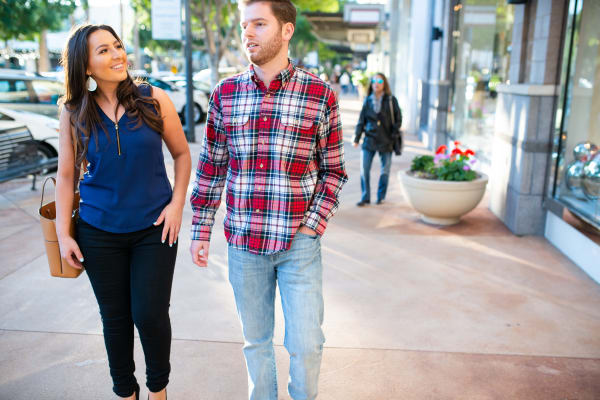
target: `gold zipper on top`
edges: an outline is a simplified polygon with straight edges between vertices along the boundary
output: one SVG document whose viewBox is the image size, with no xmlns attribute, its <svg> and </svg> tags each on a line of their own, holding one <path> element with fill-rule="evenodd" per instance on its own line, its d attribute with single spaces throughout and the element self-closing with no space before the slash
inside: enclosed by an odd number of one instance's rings
<svg viewBox="0 0 600 400">
<path fill-rule="evenodd" d="M 119 130 L 118 123 L 115 124 L 115 125 L 117 141 L 118 150 L 118 154 L 120 157 L 121 153 L 120 138 L 119 134 Z"/>
</svg>

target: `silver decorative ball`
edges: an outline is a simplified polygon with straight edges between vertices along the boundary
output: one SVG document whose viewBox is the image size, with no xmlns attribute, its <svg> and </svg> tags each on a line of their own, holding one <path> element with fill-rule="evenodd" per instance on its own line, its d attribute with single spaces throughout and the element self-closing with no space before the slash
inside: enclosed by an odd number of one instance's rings
<svg viewBox="0 0 600 400">
<path fill-rule="evenodd" d="M 585 163 L 583 170 L 583 174 L 582 185 L 583 191 L 586 197 L 591 200 L 596 200 L 600 198 L 600 160 L 592 160 Z"/>
<path fill-rule="evenodd" d="M 568 166 L 565 173 L 566 180 L 566 184 L 569 190 L 573 191 L 580 188 L 582 184 L 584 164 L 582 161 L 572 161 Z"/>
<path fill-rule="evenodd" d="M 598 151 L 598 147 L 594 144 L 588 141 L 579 143 L 573 148 L 573 152 L 575 160 L 582 161 L 587 161 L 591 159 Z"/>
</svg>

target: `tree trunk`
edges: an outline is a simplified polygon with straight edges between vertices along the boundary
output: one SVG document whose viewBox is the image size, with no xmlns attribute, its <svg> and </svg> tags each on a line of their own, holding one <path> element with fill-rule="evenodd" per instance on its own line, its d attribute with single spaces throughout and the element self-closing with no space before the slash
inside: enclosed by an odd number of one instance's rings
<svg viewBox="0 0 600 400">
<path fill-rule="evenodd" d="M 219 81 L 219 71 L 218 73 L 220 58 L 217 54 L 214 54 L 210 56 L 211 66 L 210 65 L 211 71 L 211 87 L 214 88 L 217 84 Z"/>
<path fill-rule="evenodd" d="M 47 45 L 47 30 L 43 28 L 40 32 L 39 41 L 39 55 L 38 72 L 46 72 L 50 70 L 50 63 Z"/>
<path fill-rule="evenodd" d="M 133 39 L 134 51 L 134 55 L 133 68 L 137 70 L 142 69 L 141 59 L 140 48 L 139 35 L 139 31 L 138 18 L 137 14 L 138 13 L 134 14 Z"/>
</svg>

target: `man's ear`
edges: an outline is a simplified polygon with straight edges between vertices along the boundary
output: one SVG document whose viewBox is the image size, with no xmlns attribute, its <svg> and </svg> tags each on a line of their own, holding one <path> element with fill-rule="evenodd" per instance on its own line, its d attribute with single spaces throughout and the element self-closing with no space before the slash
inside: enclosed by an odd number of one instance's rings
<svg viewBox="0 0 600 400">
<path fill-rule="evenodd" d="M 295 29 L 295 28 L 293 24 L 288 22 L 283 25 L 282 30 L 283 40 L 288 41 L 290 41 L 294 33 Z"/>
</svg>

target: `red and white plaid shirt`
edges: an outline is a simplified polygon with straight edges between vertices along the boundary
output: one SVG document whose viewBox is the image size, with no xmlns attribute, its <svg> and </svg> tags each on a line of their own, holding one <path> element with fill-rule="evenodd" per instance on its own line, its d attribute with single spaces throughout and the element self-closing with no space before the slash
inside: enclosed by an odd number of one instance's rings
<svg viewBox="0 0 600 400">
<path fill-rule="evenodd" d="M 338 195 L 347 178 L 345 170 L 342 133 L 337 101 L 333 90 L 316 76 L 293 66 L 290 61 L 288 68 L 282 71 L 271 83 L 268 89 L 256 75 L 252 66 L 245 72 L 221 81 L 211 95 L 204 145 L 200 155 L 193 192 L 190 199 L 193 212 L 191 239 L 209 241 L 216 211 L 219 207 L 223 185 L 227 184 L 226 197 L 227 210 L 224 224 L 227 241 L 234 247 L 257 254 L 272 254 L 289 249 L 292 239 L 301 224 L 323 235 L 328 220 L 338 208 Z"/>
</svg>

